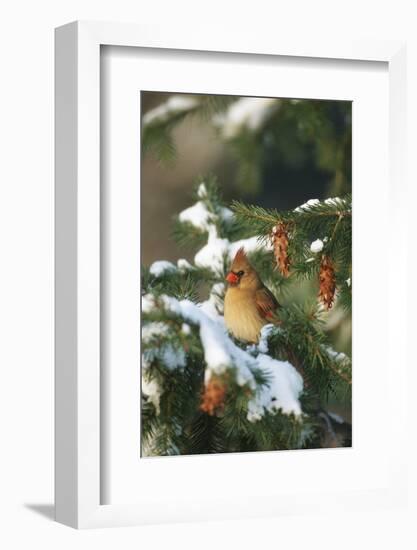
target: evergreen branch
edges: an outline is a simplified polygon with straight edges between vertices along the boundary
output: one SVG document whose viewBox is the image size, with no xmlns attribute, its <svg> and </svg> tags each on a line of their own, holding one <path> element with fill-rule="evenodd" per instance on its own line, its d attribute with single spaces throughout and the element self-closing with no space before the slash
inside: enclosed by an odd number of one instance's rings
<svg viewBox="0 0 417 550">
<path fill-rule="evenodd" d="M 204 120 L 210 119 L 215 115 L 224 111 L 237 98 L 233 96 L 220 96 L 204 95 L 188 97 L 186 96 L 181 101 L 181 96 L 172 96 L 164 103 L 144 115 L 142 127 L 142 149 L 143 153 L 153 153 L 157 159 L 162 162 L 172 162 L 176 157 L 176 150 L 173 138 L 172 133 L 176 126 L 191 116 L 199 116 Z M 180 97 L 180 105 L 172 104 L 172 100 Z"/>
<path fill-rule="evenodd" d="M 346 383 L 351 385 L 351 365 L 348 357 L 331 350 L 322 327 L 319 310 L 316 306 L 305 312 L 297 306 L 287 307 L 280 313 L 281 323 L 279 330 L 274 332 L 269 341 L 271 351 L 279 356 L 283 352 L 294 363 L 303 366 L 299 369 L 309 386 L 315 390 L 317 394 L 324 396 L 333 386 L 333 376 L 329 376 L 331 372 Z"/>
<path fill-rule="evenodd" d="M 144 445 L 150 454 L 167 455 L 318 447 L 330 440 L 332 445 L 337 442 L 325 408 L 329 395 L 343 388 L 348 393 L 351 386 L 351 362 L 348 357 L 331 349 L 318 306 L 301 308 L 294 304 L 294 293 L 289 304 L 284 303 L 279 313 L 280 323 L 268 337 L 268 354 L 271 359 L 290 362 L 304 378 L 304 391 L 300 400 L 304 414 L 300 416 L 261 406 L 261 413 L 255 407 L 255 422 L 250 407 L 251 401 L 269 386 L 270 381 L 259 368 L 262 355 L 256 345 L 252 351 L 228 335 L 224 350 L 233 350 L 225 373 L 216 376 L 225 389 L 225 398 L 218 408 L 200 410 L 205 389 L 206 349 L 202 341 L 199 311 L 222 313 L 223 287 L 214 287 L 207 302 L 201 304 L 203 288 L 221 281 L 223 275 L 182 262 L 178 268 L 171 264 L 142 269 L 142 292 L 146 294 L 146 310 L 142 315 L 144 333 L 142 337 L 143 371 L 146 391 L 143 396 L 142 420 Z M 223 207 L 216 183 L 213 179 L 200 179 L 195 189 L 195 199 L 204 205 L 203 215 L 210 214 L 206 221 L 215 228 L 223 243 L 233 234 L 261 235 L 268 240 L 278 219 L 288 224 L 289 248 L 292 263 L 290 277 L 283 277 L 276 269 L 271 251 L 259 250 L 250 254 L 250 260 L 269 287 L 285 296 L 285 292 L 310 288 L 300 284 L 301 278 L 316 279 L 321 263 L 321 254 L 310 252 L 311 237 L 321 237 L 324 242 L 323 254 L 330 255 L 337 267 L 336 284 L 340 287 L 339 300 L 343 306 L 351 297 L 351 290 L 347 282 L 351 275 L 351 215 L 348 197 L 320 203 L 309 204 L 293 211 L 282 213 L 240 203 L 237 209 L 244 214 L 235 213 L 236 221 L 222 219 Z M 201 245 L 207 238 L 206 226 L 193 211 L 191 218 L 197 225 L 178 221 L 179 232 L 193 233 L 190 241 L 201 239 Z M 248 366 L 253 384 L 238 382 L 242 361 Z M 187 302 L 183 311 L 179 302 L 186 299 L 195 303 Z"/>
<path fill-rule="evenodd" d="M 303 205 L 294 210 L 283 212 L 279 212 L 275 209 L 268 209 L 255 205 L 247 205 L 239 201 L 233 201 L 231 207 L 238 219 L 244 221 L 259 222 L 263 224 L 267 224 L 270 229 L 279 222 L 287 224 L 290 223 L 305 225 L 311 220 L 323 217 L 336 218 L 351 217 L 351 199 L 350 195 L 346 195 L 345 197 L 322 202 L 318 201 L 316 203 Z"/>
</svg>

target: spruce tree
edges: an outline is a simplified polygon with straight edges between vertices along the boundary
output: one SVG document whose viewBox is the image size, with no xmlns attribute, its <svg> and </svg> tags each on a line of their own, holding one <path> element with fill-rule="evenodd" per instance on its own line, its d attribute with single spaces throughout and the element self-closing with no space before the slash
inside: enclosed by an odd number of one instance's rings
<svg viewBox="0 0 417 550">
<path fill-rule="evenodd" d="M 178 214 L 173 224 L 173 235 L 179 245 L 193 251 L 194 262 L 180 259 L 176 264 L 162 260 L 142 267 L 141 296 L 142 322 L 142 452 L 143 456 L 235 452 L 344 446 L 351 445 L 351 426 L 329 410 L 330 399 L 349 400 L 352 380 L 350 357 L 332 348 L 325 323 L 330 311 L 336 308 L 348 316 L 351 310 L 351 233 L 351 196 L 345 193 L 322 201 L 313 199 L 291 210 L 281 211 L 236 201 L 229 205 L 224 204 L 216 177 L 197 178 L 189 207 Z M 251 263 L 281 304 L 278 323 L 265 325 L 256 344 L 250 344 L 237 340 L 227 331 L 223 316 L 225 278 L 235 254 L 241 247 L 245 250 Z M 175 153 L 170 135 L 173 127 L 185 116 L 208 115 L 219 125 L 219 117 L 238 100 L 234 98 L 220 99 L 202 97 L 197 100 L 172 102 L 143 121 L 143 148 L 158 154 L 160 158 L 172 160 Z M 258 128 L 247 122 L 222 136 L 238 151 L 240 147 L 260 151 L 254 136 L 260 127 L 257 119 Z M 270 102 L 262 126 L 272 125 L 278 113 L 277 106 Z M 345 172 L 340 179 L 337 166 L 332 186 L 343 191 Z M 345 135 L 338 141 L 331 129 L 326 128 L 326 139 L 333 137 L 337 147 L 344 147 Z M 304 107 L 303 120 L 318 124 L 310 109 Z M 295 103 L 288 103 L 288 117 L 294 116 Z M 307 299 L 295 300 L 297 292 L 303 292 Z"/>
</svg>

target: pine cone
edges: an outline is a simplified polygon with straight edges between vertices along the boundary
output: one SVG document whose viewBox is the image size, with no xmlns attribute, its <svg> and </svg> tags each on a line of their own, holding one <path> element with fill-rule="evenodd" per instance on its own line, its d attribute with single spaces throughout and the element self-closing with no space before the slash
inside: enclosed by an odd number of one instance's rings
<svg viewBox="0 0 417 550">
<path fill-rule="evenodd" d="M 272 238 L 274 250 L 274 254 L 276 261 L 277 267 L 281 274 L 285 277 L 289 277 L 289 270 L 290 260 L 288 254 L 288 247 L 289 243 L 287 227 L 284 223 L 280 222 L 272 229 Z"/>
<path fill-rule="evenodd" d="M 327 310 L 331 309 L 334 302 L 335 292 L 336 289 L 335 272 L 331 259 L 327 256 L 323 255 L 321 261 L 319 277 L 319 298 L 326 308 Z"/>
<path fill-rule="evenodd" d="M 226 391 L 225 385 L 216 377 L 212 377 L 205 386 L 203 391 L 201 404 L 199 409 L 212 416 L 214 415 L 216 411 L 223 408 L 225 399 Z"/>
</svg>

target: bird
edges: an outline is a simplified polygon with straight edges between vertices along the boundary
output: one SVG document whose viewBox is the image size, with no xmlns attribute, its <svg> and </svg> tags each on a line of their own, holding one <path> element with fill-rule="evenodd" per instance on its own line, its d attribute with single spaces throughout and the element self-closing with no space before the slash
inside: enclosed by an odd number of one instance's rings
<svg viewBox="0 0 417 550">
<path fill-rule="evenodd" d="M 281 307 L 274 295 L 263 283 L 255 268 L 250 264 L 244 249 L 240 247 L 234 258 L 226 278 L 228 284 L 224 301 L 224 318 L 227 329 L 236 339 L 251 344 L 258 343 L 261 329 L 265 325 L 270 323 L 279 324 L 279 318 L 276 311 Z"/>
</svg>

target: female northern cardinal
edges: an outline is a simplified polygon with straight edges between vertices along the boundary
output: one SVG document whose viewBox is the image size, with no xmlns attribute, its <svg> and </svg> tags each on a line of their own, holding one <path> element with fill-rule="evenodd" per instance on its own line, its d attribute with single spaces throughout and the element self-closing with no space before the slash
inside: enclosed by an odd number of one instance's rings
<svg viewBox="0 0 417 550">
<path fill-rule="evenodd" d="M 252 343 L 258 343 L 261 328 L 266 324 L 279 321 L 275 313 L 280 306 L 275 297 L 263 283 L 256 271 L 249 262 L 243 248 L 239 248 L 236 254 L 226 279 L 229 284 L 226 292 L 224 304 L 224 317 L 227 328 L 237 339 Z"/>
</svg>

